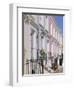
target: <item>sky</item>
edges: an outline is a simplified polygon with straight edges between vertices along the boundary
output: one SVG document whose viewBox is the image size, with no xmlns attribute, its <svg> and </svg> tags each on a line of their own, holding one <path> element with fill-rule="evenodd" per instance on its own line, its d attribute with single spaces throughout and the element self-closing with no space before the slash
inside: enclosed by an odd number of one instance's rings
<svg viewBox="0 0 74 90">
<path fill-rule="evenodd" d="M 57 24 L 63 33 L 63 16 L 55 16 L 55 19 Z"/>
</svg>

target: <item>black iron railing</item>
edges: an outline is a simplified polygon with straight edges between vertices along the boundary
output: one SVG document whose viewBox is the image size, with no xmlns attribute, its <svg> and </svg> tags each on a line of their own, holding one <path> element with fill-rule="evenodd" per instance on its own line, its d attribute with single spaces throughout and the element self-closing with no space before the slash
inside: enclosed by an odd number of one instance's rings
<svg viewBox="0 0 74 90">
<path fill-rule="evenodd" d="M 51 72 L 49 69 L 49 68 L 55 72 L 58 68 L 57 59 L 58 58 L 54 59 L 54 63 L 51 62 L 51 67 L 45 65 L 48 64 L 44 62 L 49 62 L 47 60 L 35 59 L 31 59 L 26 61 L 27 73 L 30 74 L 43 74 L 45 70 L 49 73 Z M 60 62 L 62 62 L 63 58 L 62 60 L 62 57 Z M 62 66 L 62 64 L 59 64 L 59 66 Z M 51 58 L 51 60 L 52 60 L 52 59 Z M 59 58 L 59 60 L 60 60 L 60 59 Z"/>
<path fill-rule="evenodd" d="M 29 59 L 31 60 L 27 60 L 26 63 L 27 70 L 28 74 L 32 74 L 30 73 L 35 74 L 35 73 L 40 74 L 38 73 L 43 74 L 44 72 L 44 70 L 47 70 L 45 71 L 50 72 L 46 66 L 46 62 L 44 65 L 44 61 L 46 60 L 43 60 L 39 59 L 41 60 L 33 59 Z"/>
</svg>

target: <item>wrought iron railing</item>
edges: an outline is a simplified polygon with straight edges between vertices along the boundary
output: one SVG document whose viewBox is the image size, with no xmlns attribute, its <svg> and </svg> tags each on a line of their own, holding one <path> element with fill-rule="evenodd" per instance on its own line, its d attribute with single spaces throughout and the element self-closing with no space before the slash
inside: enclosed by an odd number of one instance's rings
<svg viewBox="0 0 74 90">
<path fill-rule="evenodd" d="M 50 72 L 46 66 L 46 63 L 44 63 L 45 60 L 38 59 L 40 60 L 34 59 L 29 59 L 31 60 L 27 60 L 25 66 L 26 64 L 27 69 L 27 73 L 30 74 L 43 74 L 44 72 L 45 69 L 47 72 Z"/>
<path fill-rule="evenodd" d="M 53 63 L 51 62 L 51 67 L 48 66 L 46 66 L 47 64 L 46 62 L 47 60 L 41 60 L 41 59 L 31 59 L 26 61 L 26 64 L 25 64 L 27 68 L 27 72 L 28 74 L 43 74 L 44 73 L 44 71 L 47 71 L 49 73 L 51 72 L 50 69 L 53 70 L 54 73 L 58 69 L 58 65 L 57 62 L 55 62 Z M 62 65 L 59 65 L 59 66 L 62 66 Z M 49 68 L 50 68 L 50 69 Z"/>
</svg>

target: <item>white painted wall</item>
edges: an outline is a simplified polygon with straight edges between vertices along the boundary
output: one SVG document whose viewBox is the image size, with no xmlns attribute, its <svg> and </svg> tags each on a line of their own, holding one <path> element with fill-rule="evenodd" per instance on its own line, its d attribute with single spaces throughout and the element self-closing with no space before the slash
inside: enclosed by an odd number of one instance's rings
<svg viewBox="0 0 74 90">
<path fill-rule="evenodd" d="M 74 90 L 74 20 L 73 22 L 74 18 L 74 2 L 73 2 L 74 0 L 6 0 L 0 0 L 0 90 L 21 90 L 19 89 L 24 90 L 46 90 L 44 89 L 51 90 Z M 72 12 L 70 13 L 72 13 L 71 18 L 72 22 L 71 23 L 71 27 L 72 29 L 70 31 L 70 37 L 68 37 L 68 40 L 67 38 L 66 43 L 68 43 L 67 47 L 69 52 L 68 54 L 69 58 L 72 61 L 69 63 L 69 67 L 70 67 L 72 71 L 70 72 L 72 73 L 71 77 L 71 81 L 67 81 L 66 78 L 64 83 L 62 79 L 58 80 L 57 81 L 58 82 L 54 82 L 56 81 L 56 78 L 54 78 L 54 76 L 50 79 L 52 80 L 52 78 L 54 79 L 53 82 L 50 82 L 50 80 L 47 75 L 46 77 L 44 76 L 39 78 L 37 77 L 38 78 L 33 77 L 32 81 L 31 79 L 32 83 L 30 84 L 25 84 L 25 86 L 23 87 L 15 87 L 13 88 L 9 86 L 9 4 L 12 3 L 20 3 L 20 2 L 21 1 L 21 3 L 27 3 L 24 5 L 27 6 L 31 6 L 31 5 L 35 7 L 37 6 L 39 7 L 43 6 L 41 7 L 48 7 L 52 5 L 58 7 L 56 6 L 68 7 L 72 8 Z M 26 81 L 29 80 L 30 77 L 26 79 Z M 36 82 L 38 83 L 35 83 Z"/>
</svg>

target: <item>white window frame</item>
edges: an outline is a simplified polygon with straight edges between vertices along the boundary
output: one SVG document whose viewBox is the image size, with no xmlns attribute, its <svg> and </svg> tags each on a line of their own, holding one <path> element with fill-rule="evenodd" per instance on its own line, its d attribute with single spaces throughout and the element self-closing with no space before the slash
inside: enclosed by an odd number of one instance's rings
<svg viewBox="0 0 74 90">
<path fill-rule="evenodd" d="M 64 22 L 63 30 L 64 28 L 63 35 L 63 44 L 64 42 L 63 52 L 65 56 L 64 57 L 65 61 L 64 59 L 65 63 L 65 71 L 64 69 L 65 73 L 63 75 L 61 74 L 58 78 L 58 74 L 56 77 L 56 74 L 49 74 L 45 74 L 48 76 L 44 78 L 50 78 L 45 80 L 49 81 L 47 80 L 49 80 L 50 84 L 52 81 L 53 83 L 55 78 L 55 84 L 57 80 L 57 82 L 61 82 L 60 80 L 62 79 L 62 82 L 66 81 L 64 82 L 68 81 L 67 82 L 71 80 L 70 74 L 71 70 L 72 69 L 68 66 L 71 66 L 71 60 L 69 60 L 69 55 L 68 57 L 69 52 L 68 47 L 70 32 L 70 9 L 68 8 L 59 7 L 57 8 L 53 6 L 48 8 L 30 7 L 25 7 L 25 5 L 19 4 L 11 4 L 10 7 L 10 41 L 11 39 L 10 46 L 10 84 L 13 85 L 25 85 L 27 82 L 27 84 L 31 84 L 32 83 L 32 84 L 37 83 L 40 79 L 43 82 L 44 79 L 39 77 L 36 79 L 36 77 L 34 77 L 34 80 L 33 79 L 33 77 L 22 77 L 22 68 L 21 70 L 22 66 L 22 49 L 21 51 L 22 46 L 21 41 L 22 43 L 22 17 L 21 19 L 22 15 L 22 12 L 26 12 L 41 13 L 59 14 L 64 14 L 65 16 L 64 15 L 64 20 L 63 24 Z M 30 75 L 32 76 L 40 76 L 38 75 Z M 55 76 L 53 77 L 52 75 L 53 75 Z M 32 80 L 34 81 L 33 83 Z"/>
</svg>

